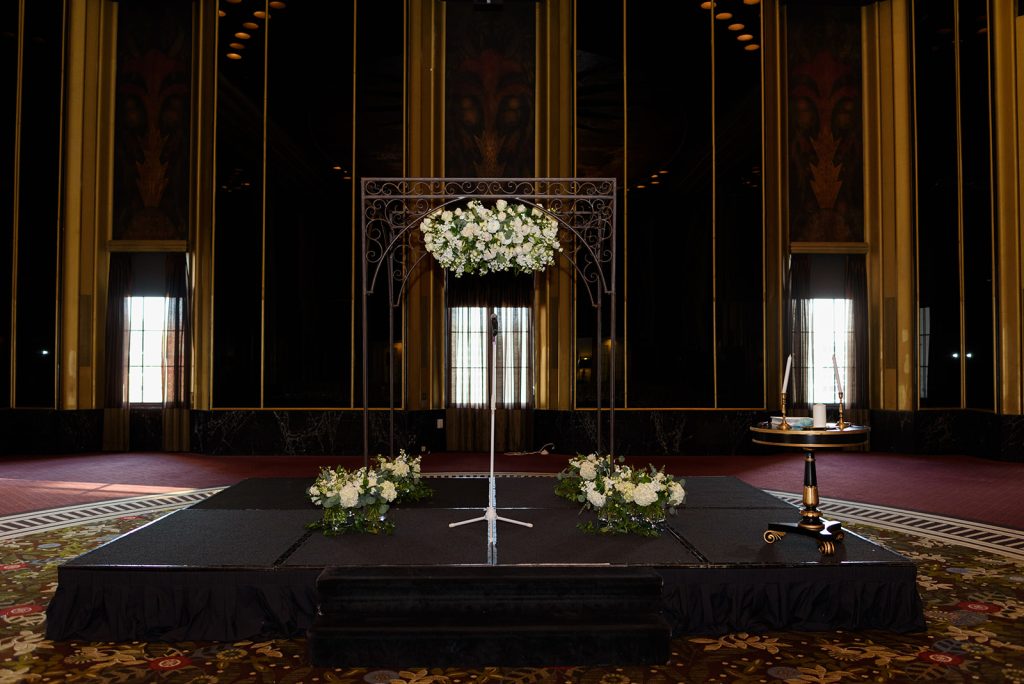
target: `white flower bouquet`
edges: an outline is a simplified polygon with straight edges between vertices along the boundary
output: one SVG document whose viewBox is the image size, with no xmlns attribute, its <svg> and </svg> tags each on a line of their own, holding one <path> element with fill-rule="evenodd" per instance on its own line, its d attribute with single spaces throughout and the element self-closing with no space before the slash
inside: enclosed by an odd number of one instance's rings
<svg viewBox="0 0 1024 684">
<path fill-rule="evenodd" d="M 414 502 L 427 498 L 432 495 L 432 491 L 423 480 L 421 474 L 421 456 L 412 457 L 401 448 L 398 455 L 391 459 L 377 455 L 377 471 L 394 483 L 398 492 L 396 502 Z"/>
<path fill-rule="evenodd" d="M 511 204 L 500 198 L 491 209 L 476 201 L 470 201 L 465 208 L 439 209 L 426 216 L 419 227 L 423 234 L 425 247 L 445 269 L 451 271 L 458 277 L 465 273 L 486 273 L 510 270 L 520 273 L 529 273 L 542 270 L 553 262 L 555 252 L 563 251 L 557 239 L 558 222 L 538 207 L 528 207 L 522 204 Z"/>
<path fill-rule="evenodd" d="M 672 515 L 685 500 L 684 480 L 678 480 L 649 464 L 646 468 L 636 468 L 613 462 L 610 458 L 591 455 L 574 458 L 559 476 L 556 494 L 581 503 L 584 510 L 593 509 L 597 514 L 598 522 L 581 524 L 582 529 L 589 532 L 616 534 L 631 533 L 654 537 L 659 535 L 667 512 Z"/>
<path fill-rule="evenodd" d="M 420 475 L 420 458 L 411 459 L 401 450 L 399 456 L 389 459 L 378 456 L 376 468 L 361 467 L 352 471 L 340 466 L 322 468 L 314 483 L 306 490 L 313 504 L 323 507 L 323 518 L 308 527 L 321 530 L 327 535 L 335 535 L 351 531 L 378 534 L 391 534 L 395 525 L 386 515 L 391 505 L 402 500 L 417 500 L 429 496 L 432 492 L 422 481 Z"/>
</svg>

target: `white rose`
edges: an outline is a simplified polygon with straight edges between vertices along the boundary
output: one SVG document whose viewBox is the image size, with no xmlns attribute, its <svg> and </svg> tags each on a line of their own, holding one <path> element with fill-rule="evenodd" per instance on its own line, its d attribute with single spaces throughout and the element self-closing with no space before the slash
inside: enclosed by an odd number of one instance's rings
<svg viewBox="0 0 1024 684">
<path fill-rule="evenodd" d="M 397 461 L 392 465 L 392 470 L 396 475 L 400 477 L 404 477 L 408 475 L 410 471 L 409 465 L 403 461 Z"/>
<path fill-rule="evenodd" d="M 397 490 L 393 482 L 389 481 L 385 481 L 380 488 L 381 496 L 386 502 L 393 502 L 397 495 Z"/>
<path fill-rule="evenodd" d="M 503 199 L 499 199 L 496 203 L 496 208 L 500 211 L 504 211 L 508 205 L 507 201 Z"/>
</svg>

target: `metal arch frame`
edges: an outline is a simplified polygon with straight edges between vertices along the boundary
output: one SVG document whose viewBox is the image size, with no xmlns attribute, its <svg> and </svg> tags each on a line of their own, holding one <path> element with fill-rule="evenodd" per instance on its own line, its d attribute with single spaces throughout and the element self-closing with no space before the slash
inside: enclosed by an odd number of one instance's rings
<svg viewBox="0 0 1024 684">
<path fill-rule="evenodd" d="M 602 312 L 604 298 L 609 299 L 610 333 L 610 371 L 608 397 L 609 421 L 609 453 L 614 455 L 615 434 L 616 290 L 617 264 L 616 256 L 617 182 L 615 178 L 363 178 L 361 192 L 362 359 L 363 443 L 364 465 L 369 459 L 368 298 L 383 281 L 387 288 L 389 307 L 389 450 L 394 454 L 394 310 L 400 306 L 409 280 L 428 255 L 415 230 L 427 215 L 441 208 L 472 200 L 505 200 L 539 208 L 558 222 L 562 254 L 572 264 L 579 282 L 585 285 L 596 319 L 596 338 L 599 345 L 602 338 Z M 602 448 L 602 354 L 596 349 L 597 415 L 597 450 Z"/>
</svg>

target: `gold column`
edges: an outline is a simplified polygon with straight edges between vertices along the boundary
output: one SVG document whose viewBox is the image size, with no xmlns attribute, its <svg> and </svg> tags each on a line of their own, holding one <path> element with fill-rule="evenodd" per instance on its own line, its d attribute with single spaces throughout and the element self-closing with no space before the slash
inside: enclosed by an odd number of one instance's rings
<svg viewBox="0 0 1024 684">
<path fill-rule="evenodd" d="M 99 0 L 72 0 L 69 7 L 67 74 L 67 101 L 65 119 L 61 311 L 60 316 L 60 350 L 59 407 L 63 409 L 88 409 L 99 405 L 96 370 L 103 351 L 102 323 L 105 306 L 101 305 L 107 287 L 96 274 L 106 272 L 106 257 L 102 250 L 111 220 L 112 166 L 116 28 L 117 5 Z"/>
<path fill-rule="evenodd" d="M 913 199 L 910 54 L 910 9 L 907 0 L 884 0 L 862 9 L 863 91 L 864 95 L 865 238 L 869 245 L 868 260 L 869 341 L 871 405 L 879 409 L 909 411 L 916 407 L 916 333 L 914 262 Z"/>
<path fill-rule="evenodd" d="M 444 171 L 444 35 L 444 3 L 439 0 L 408 0 L 407 8 L 406 122 L 406 175 L 412 177 L 442 176 Z M 443 408 L 444 404 L 444 346 L 445 333 L 443 281 L 440 269 L 431 262 L 423 262 L 408 283 L 404 301 L 405 319 L 405 338 L 411 342 L 403 346 L 406 378 L 405 407 L 411 409 Z M 383 305 L 380 300 L 387 298 L 386 284 L 382 284 L 371 298 L 375 306 Z"/>
<path fill-rule="evenodd" d="M 536 175 L 543 177 L 570 177 L 574 175 L 573 143 L 575 81 L 574 0 L 551 0 L 538 5 L 537 19 L 536 152 Z M 536 326 L 535 349 L 536 407 L 546 409 L 571 409 L 575 376 L 573 308 L 573 273 L 571 265 L 562 257 L 557 268 L 546 269 L 538 278 L 534 304 Z"/>
<path fill-rule="evenodd" d="M 193 352 L 192 387 L 192 409 L 207 410 L 211 408 L 212 383 L 213 317 L 213 240 L 215 216 L 216 180 L 215 130 L 216 126 L 217 24 L 216 3 L 196 3 L 193 12 L 193 60 L 192 157 L 193 201 L 191 205 L 191 232 L 189 236 L 190 254 L 192 261 L 192 348 Z"/>
<path fill-rule="evenodd" d="M 782 373 L 780 362 L 784 347 L 783 336 L 789 324 L 784 319 L 784 280 L 788 255 L 788 206 L 787 202 L 788 168 L 786 161 L 787 142 L 785 44 L 784 23 L 779 2 L 765 2 L 762 9 L 763 80 L 762 85 L 764 169 L 765 245 L 764 264 L 765 330 L 770 332 L 765 335 L 765 387 L 764 407 L 778 406 Z"/>
<path fill-rule="evenodd" d="M 1022 283 L 1021 234 L 1024 218 L 1024 105 L 1021 101 L 1024 81 L 1024 17 L 1015 17 L 1013 0 L 997 0 L 991 2 L 989 24 L 992 61 L 992 86 L 994 109 L 993 147 L 997 152 L 992 160 L 995 186 L 993 214 L 997 241 L 997 313 L 999 324 L 996 341 L 998 372 L 998 409 L 999 413 L 1019 415 L 1024 409 L 1022 378 Z"/>
</svg>

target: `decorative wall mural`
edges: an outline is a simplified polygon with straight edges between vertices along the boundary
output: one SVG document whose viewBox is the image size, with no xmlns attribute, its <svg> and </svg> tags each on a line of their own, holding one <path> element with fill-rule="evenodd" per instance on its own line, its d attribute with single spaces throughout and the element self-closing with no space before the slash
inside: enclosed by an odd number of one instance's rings
<svg viewBox="0 0 1024 684">
<path fill-rule="evenodd" d="M 160 3 L 159 10 L 145 3 L 121 3 L 119 14 L 115 130 L 113 239 L 186 239 L 189 198 L 189 105 L 192 2 L 185 0 Z"/>
<path fill-rule="evenodd" d="M 790 240 L 795 241 L 863 241 L 863 137 L 861 123 L 862 93 L 861 88 L 860 7 L 825 4 L 791 3 L 787 10 L 788 90 L 789 112 Z"/>
<path fill-rule="evenodd" d="M 536 6 L 532 3 L 510 3 L 492 7 L 484 7 L 469 3 L 446 3 L 446 61 L 445 174 L 454 177 L 530 177 L 535 175 L 534 147 L 535 57 L 535 20 Z"/>
</svg>

